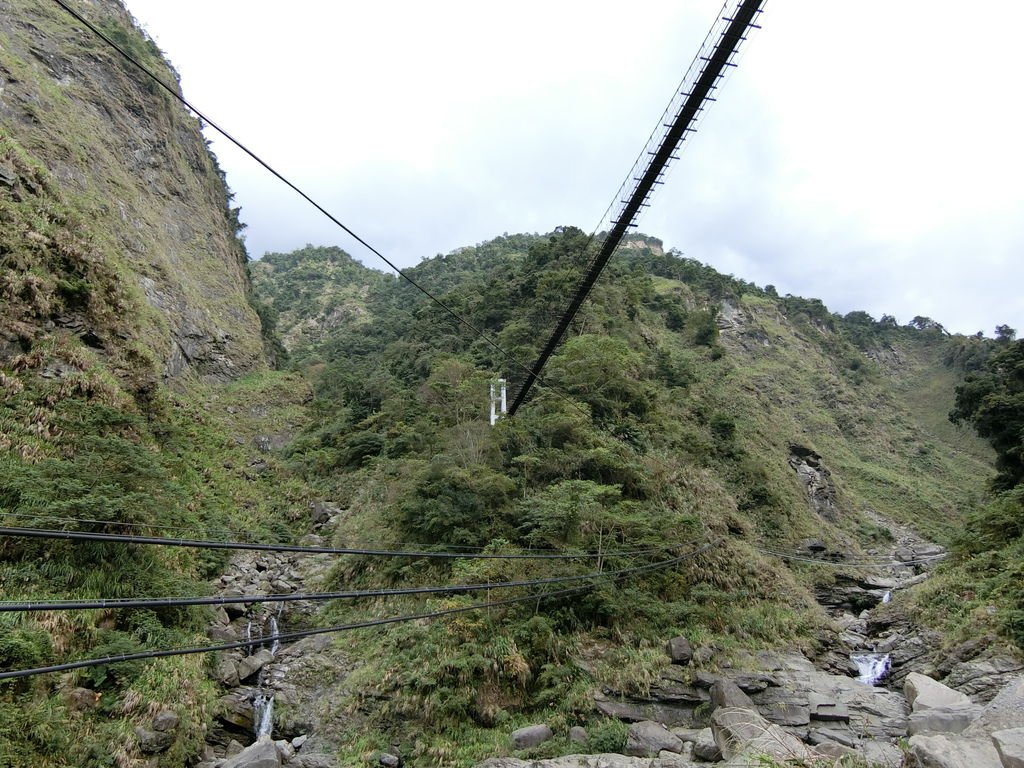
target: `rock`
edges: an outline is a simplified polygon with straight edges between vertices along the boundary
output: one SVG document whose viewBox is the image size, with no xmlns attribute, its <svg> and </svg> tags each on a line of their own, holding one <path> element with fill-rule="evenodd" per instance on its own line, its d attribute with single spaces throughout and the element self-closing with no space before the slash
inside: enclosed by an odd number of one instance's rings
<svg viewBox="0 0 1024 768">
<path fill-rule="evenodd" d="M 998 752 L 989 740 L 979 739 L 960 738 L 944 734 L 919 734 L 911 737 L 909 741 L 909 752 L 907 762 L 908 768 L 1001 768 Z"/>
<path fill-rule="evenodd" d="M 388 753 L 380 754 L 379 763 L 383 768 L 400 768 L 402 763 L 398 756 Z"/>
<path fill-rule="evenodd" d="M 700 665 L 707 665 L 714 656 L 714 648 L 707 646 L 701 646 L 694 650 L 693 661 Z"/>
<path fill-rule="evenodd" d="M 282 764 L 278 750 L 274 742 L 268 740 L 264 740 L 251 745 L 235 756 L 226 761 L 220 768 L 281 768 Z"/>
<path fill-rule="evenodd" d="M 1017 678 L 1007 683 L 994 698 L 984 709 L 978 719 L 965 731 L 965 735 L 976 736 L 983 736 L 1001 730 L 1016 729 L 1024 727 L 1024 678 Z"/>
<path fill-rule="evenodd" d="M 337 762 L 335 758 L 329 755 L 323 754 L 308 754 L 306 755 L 299 755 L 288 763 L 288 768 L 337 768 Z"/>
<path fill-rule="evenodd" d="M 860 754 L 854 749 L 836 742 L 826 740 L 815 745 L 815 751 L 825 756 L 835 758 L 838 760 L 846 756 L 857 756 Z"/>
<path fill-rule="evenodd" d="M 666 651 L 670 659 L 672 664 L 685 665 L 689 664 L 693 656 L 693 649 L 688 639 L 682 636 L 678 636 L 669 640 L 667 644 Z"/>
<path fill-rule="evenodd" d="M 1024 728 L 1015 728 L 993 732 L 991 736 L 992 741 L 999 755 L 1003 768 L 1024 768 Z"/>
<path fill-rule="evenodd" d="M 291 742 L 293 747 L 297 750 L 301 748 L 305 744 L 309 737 L 305 734 L 295 737 Z"/>
<path fill-rule="evenodd" d="M 915 711 L 910 715 L 908 723 L 908 733 L 912 735 L 923 733 L 940 733 L 959 734 L 966 730 L 981 714 L 982 709 L 978 704 L 968 703 L 935 708 L 929 708 L 922 711 Z"/>
<path fill-rule="evenodd" d="M 858 747 L 858 740 L 855 734 L 851 731 L 840 731 L 835 729 L 821 728 L 809 731 L 807 742 L 814 745 L 830 741 L 849 747 L 854 748 Z"/>
<path fill-rule="evenodd" d="M 734 683 L 728 679 L 718 678 L 711 687 L 710 692 L 713 708 L 728 707 L 750 709 L 755 709 L 754 704 L 746 694 Z"/>
<path fill-rule="evenodd" d="M 904 693 L 914 713 L 920 712 L 925 710 L 965 704 L 971 704 L 971 700 L 965 695 L 942 684 L 923 674 L 912 672 L 904 679 Z"/>
<path fill-rule="evenodd" d="M 261 649 L 254 654 L 241 660 L 237 666 L 239 679 L 244 680 L 254 675 L 267 664 L 274 660 L 273 654 L 267 649 Z"/>
<path fill-rule="evenodd" d="M 1024 663 L 1005 656 L 998 656 L 986 659 L 976 659 L 956 664 L 945 679 L 946 684 L 974 698 L 981 703 L 986 703 L 994 698 L 997 694 L 1008 682 L 1019 677 L 1024 670 Z"/>
<path fill-rule="evenodd" d="M 65 692 L 64 695 L 70 709 L 74 711 L 84 711 L 92 709 L 98 704 L 100 698 L 100 694 L 90 689 L 82 687 L 75 687 Z"/>
<path fill-rule="evenodd" d="M 165 732 L 174 730 L 178 725 L 180 721 L 178 714 L 174 711 L 169 709 L 161 709 L 154 717 L 152 723 L 153 729 L 160 732 Z"/>
<path fill-rule="evenodd" d="M 226 687 L 231 688 L 237 687 L 240 682 L 237 665 L 234 661 L 229 658 L 222 658 L 218 664 L 214 675 L 217 680 Z"/>
<path fill-rule="evenodd" d="M 664 725 L 651 721 L 641 721 L 630 726 L 627 737 L 624 753 L 631 756 L 650 757 L 657 756 L 660 751 L 664 750 L 675 753 L 680 753 L 683 749 L 683 742 L 679 737 L 671 733 Z"/>
<path fill-rule="evenodd" d="M 574 726 L 569 729 L 568 736 L 569 740 L 575 743 L 586 744 L 589 739 L 586 729 L 580 726 Z"/>
<path fill-rule="evenodd" d="M 770 722 L 778 725 L 794 727 L 808 725 L 810 721 L 810 712 L 809 707 L 783 701 L 779 701 L 758 707 L 758 711 Z"/>
<path fill-rule="evenodd" d="M 226 757 L 232 757 L 241 753 L 245 749 L 245 745 L 242 744 L 235 739 L 231 739 L 226 748 Z"/>
<path fill-rule="evenodd" d="M 223 605 L 214 608 L 214 623 L 217 625 L 226 625 L 230 623 L 230 619 Z"/>
<path fill-rule="evenodd" d="M 168 749 L 175 739 L 172 733 L 151 730 L 141 727 L 135 727 L 134 732 L 141 752 L 148 754 L 152 754 L 162 752 Z"/>
<path fill-rule="evenodd" d="M 869 765 L 884 768 L 897 768 L 904 764 L 904 752 L 899 746 L 885 741 L 871 740 L 862 744 L 860 750 Z"/>
<path fill-rule="evenodd" d="M 310 504 L 311 514 L 311 522 L 315 525 L 321 525 L 327 522 L 333 516 L 340 513 L 341 509 L 337 505 L 321 501 L 317 501 Z"/>
<path fill-rule="evenodd" d="M 535 746 L 553 737 L 552 729 L 544 724 L 536 724 L 513 731 L 510 735 L 511 744 L 514 749 L 524 749 Z"/>
<path fill-rule="evenodd" d="M 815 753 L 807 747 L 797 738 L 780 727 L 772 724 L 752 710 L 732 707 L 720 707 L 713 712 L 711 718 L 711 727 L 715 741 L 727 761 L 748 753 L 761 753 L 783 760 L 794 758 L 801 759 L 811 759 L 815 757 Z"/>
<path fill-rule="evenodd" d="M 693 751 L 694 757 L 707 762 L 719 762 L 722 758 L 722 753 L 720 748 L 716 742 L 711 728 L 705 728 L 699 732 L 694 742 Z"/>
<path fill-rule="evenodd" d="M 254 725 L 254 713 L 251 698 L 247 692 L 233 692 L 221 697 L 218 702 L 218 717 L 221 721 L 238 727 L 247 732 L 252 732 Z"/>
<path fill-rule="evenodd" d="M 808 697 L 808 704 L 810 717 L 815 720 L 846 722 L 850 722 L 850 712 L 846 704 L 836 701 L 829 697 L 812 692 Z"/>
</svg>

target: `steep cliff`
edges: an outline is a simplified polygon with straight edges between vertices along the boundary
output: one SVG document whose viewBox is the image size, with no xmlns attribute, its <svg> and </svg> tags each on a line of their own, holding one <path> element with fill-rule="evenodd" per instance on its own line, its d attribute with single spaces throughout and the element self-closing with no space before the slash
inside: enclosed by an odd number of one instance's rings
<svg viewBox="0 0 1024 768">
<path fill-rule="evenodd" d="M 162 377 L 194 376 L 223 382 L 265 365 L 258 318 L 249 303 L 245 251 L 236 236 L 237 224 L 222 175 L 206 147 L 196 119 L 55 4 L 20 0 L 1 0 L 0 5 L 0 192 L 4 207 L 2 289 L 7 302 L 0 312 L 0 348 L 7 356 L 64 327 L 93 347 L 110 352 L 133 345 L 151 357 Z M 116 0 L 82 3 L 82 10 L 106 32 L 171 85 L 177 76 Z"/>
</svg>

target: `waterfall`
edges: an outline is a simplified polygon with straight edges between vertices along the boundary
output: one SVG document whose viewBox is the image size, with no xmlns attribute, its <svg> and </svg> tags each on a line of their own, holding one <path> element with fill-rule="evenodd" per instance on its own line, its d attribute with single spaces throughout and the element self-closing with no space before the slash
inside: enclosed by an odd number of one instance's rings
<svg viewBox="0 0 1024 768">
<path fill-rule="evenodd" d="M 871 686 L 878 684 L 890 670 L 891 658 L 889 654 L 853 654 L 850 658 L 857 666 L 859 672 L 858 681 Z"/>
<path fill-rule="evenodd" d="M 260 690 L 256 695 L 253 702 L 254 714 L 254 734 L 257 741 L 265 736 L 269 738 L 272 734 L 273 720 L 273 709 L 274 699 L 273 695 Z"/>
<path fill-rule="evenodd" d="M 252 640 L 252 621 L 248 620 L 246 627 L 246 641 L 248 644 L 246 648 L 246 654 L 251 655 L 253 651 Z"/>
<path fill-rule="evenodd" d="M 276 657 L 280 647 L 280 642 L 276 637 L 278 634 L 278 624 L 275 616 L 271 616 L 269 619 L 269 633 L 273 638 L 271 646 L 271 654 Z"/>
<path fill-rule="evenodd" d="M 889 603 L 892 599 L 892 591 L 886 591 L 883 596 L 881 602 L 884 604 Z"/>
</svg>

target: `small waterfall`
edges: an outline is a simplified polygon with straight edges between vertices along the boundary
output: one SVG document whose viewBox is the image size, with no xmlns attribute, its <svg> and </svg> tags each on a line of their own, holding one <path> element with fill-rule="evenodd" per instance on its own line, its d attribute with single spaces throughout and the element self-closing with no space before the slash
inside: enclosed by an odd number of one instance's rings
<svg viewBox="0 0 1024 768">
<path fill-rule="evenodd" d="M 280 642 L 276 637 L 278 634 L 278 624 L 275 616 L 271 616 L 269 619 L 269 635 L 274 638 L 271 645 L 271 654 L 276 657 L 280 647 Z"/>
<path fill-rule="evenodd" d="M 246 641 L 248 644 L 246 648 L 246 654 L 251 655 L 253 651 L 252 640 L 252 621 L 248 620 L 246 627 Z"/>
<path fill-rule="evenodd" d="M 889 654 L 853 654 L 850 658 L 857 666 L 859 672 L 858 681 L 871 686 L 877 685 L 885 676 L 889 672 L 891 664 L 891 658 Z"/>
<path fill-rule="evenodd" d="M 891 590 L 885 592 L 882 598 L 881 602 L 884 604 L 891 602 L 892 598 L 892 594 Z"/>
<path fill-rule="evenodd" d="M 265 736 L 269 738 L 272 734 L 273 720 L 273 710 L 274 698 L 272 694 L 260 690 L 256 695 L 253 702 L 254 714 L 254 734 L 257 741 Z"/>
<path fill-rule="evenodd" d="M 260 669 L 257 678 L 257 691 L 253 700 L 255 737 L 257 741 L 264 737 L 270 738 L 272 733 L 274 696 L 272 691 L 264 689 L 263 684 L 265 667 Z M 265 647 L 264 638 L 272 637 L 270 650 L 272 655 L 276 656 L 280 647 L 280 642 L 276 637 L 279 633 L 277 617 L 271 614 L 268 621 L 266 634 L 260 629 L 260 648 Z"/>
</svg>

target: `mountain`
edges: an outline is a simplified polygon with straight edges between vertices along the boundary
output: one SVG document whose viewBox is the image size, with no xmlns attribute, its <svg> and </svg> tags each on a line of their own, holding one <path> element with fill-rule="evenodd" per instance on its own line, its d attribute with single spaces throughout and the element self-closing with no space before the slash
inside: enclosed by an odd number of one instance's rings
<svg viewBox="0 0 1024 768">
<path fill-rule="evenodd" d="M 985 502 L 995 454 L 970 431 L 948 422 L 958 383 L 990 354 L 993 341 L 948 335 L 936 321 L 920 317 L 903 326 L 858 312 L 840 318 L 815 299 L 779 295 L 663 249 L 656 238 L 634 235 L 616 256 L 543 374 L 543 383 L 515 417 L 488 427 L 488 382 L 502 375 L 518 386 L 579 278 L 587 236 L 571 226 L 546 235 L 510 235 L 421 262 L 406 274 L 447 306 L 442 309 L 407 282 L 364 268 L 335 248 L 269 255 L 255 268 L 257 291 L 280 318 L 295 361 L 316 387 L 316 424 L 288 448 L 290 464 L 339 511 L 334 540 L 400 548 L 599 552 L 610 571 L 629 568 L 658 558 L 659 546 L 681 555 L 710 540 L 717 546 L 677 565 L 671 576 L 657 572 L 549 603 L 541 614 L 511 609 L 479 621 L 382 631 L 382 635 L 342 643 L 359 667 L 346 681 L 369 724 L 347 731 L 352 739 L 383 732 L 425 763 L 469 763 L 494 751 L 493 732 L 529 723 L 530 714 L 552 705 L 566 724 L 594 724 L 588 692 L 594 684 L 641 696 L 659 663 L 663 638 L 682 633 L 712 648 L 797 646 L 826 665 L 838 650 L 820 600 L 844 602 L 866 582 L 855 566 L 921 537 L 949 546 Z M 399 585 L 511 580 L 587 572 L 585 567 L 377 564 L 353 559 L 336 567 L 330 588 L 391 588 Z M 992 631 L 992 648 L 1012 646 L 1012 623 L 1002 609 L 980 625 L 937 597 L 923 592 L 915 624 L 959 638 Z M 783 561 L 776 552 L 852 565 L 850 571 Z M 391 598 L 368 614 L 414 612 L 420 604 Z M 335 606 L 328 615 L 341 622 L 364 618 L 368 609 Z M 317 328 L 317 339 L 288 330 Z M 481 329 L 499 348 L 484 341 L 469 328 Z M 922 668 L 923 656 L 899 672 Z"/>
<path fill-rule="evenodd" d="M 247 530 L 257 537 L 291 537 L 290 519 L 280 506 L 293 490 L 259 472 L 274 461 L 259 450 L 303 419 L 301 401 L 310 395 L 302 382 L 270 370 L 267 342 L 253 301 L 245 253 L 227 186 L 193 116 L 85 30 L 55 3 L 3 0 L 0 4 L 0 517 L 4 525 L 114 534 L 168 534 L 213 538 Z M 164 753 L 164 765 L 180 765 L 201 749 L 206 714 L 215 700 L 200 657 L 179 657 L 154 664 L 96 667 L 63 676 L 47 675 L 0 683 L 0 764 L 8 766 L 141 764 L 132 731 L 154 712 L 172 709 L 183 724 Z M 0 536 L 0 599 L 130 598 L 205 593 L 227 559 L 223 553 L 74 541 L 47 540 Z M 94 610 L 1 614 L 0 667 L 7 670 L 164 647 L 193 645 L 203 635 L 208 616 L 195 608 L 159 608 L 136 611 Z M 100 0 L 75 6 L 176 89 L 177 77 L 118 2 Z"/>
<path fill-rule="evenodd" d="M 287 765 L 361 765 L 395 751 L 410 765 L 465 765 L 511 751 L 508 732 L 542 720 L 560 735 L 526 757 L 574 752 L 568 727 L 586 725 L 590 750 L 620 751 L 638 708 L 679 707 L 700 724 L 709 675 L 745 668 L 766 649 L 845 677 L 858 633 L 877 625 L 909 650 L 895 654 L 893 679 L 925 669 L 955 677 L 949 665 L 1014 658 L 1022 641 L 1018 489 L 994 497 L 990 477 L 1016 477 L 1014 435 L 999 431 L 998 454 L 968 428 L 998 432 L 1002 404 L 1017 396 L 1011 330 L 995 340 L 948 335 L 935 320 L 833 314 L 818 300 L 777 294 L 665 249 L 653 236 L 631 235 L 607 269 L 519 413 L 489 425 L 489 387 L 500 376 L 514 395 L 581 276 L 589 237 L 571 226 L 545 234 L 508 235 L 422 261 L 407 274 L 444 307 L 406 281 L 362 265 L 336 246 L 312 246 L 248 262 L 229 191 L 196 121 L 174 100 L 53 4 L 0 0 L 0 524 L 0 601 L 46 603 L 46 610 L 0 610 L 0 672 L 82 663 L 86 666 L 0 681 L 0 764 L 14 766 L 209 766 L 252 741 Z M 112 39 L 177 89 L 175 72 L 116 0 L 75 3 Z M 955 554 L 942 566 L 889 564 L 896 551 L 942 552 Z M 213 645 L 222 650 L 89 664 L 97 659 Z M 878 568 L 899 572 L 899 599 L 885 610 Z M 678 656 L 691 644 L 695 665 L 670 665 L 663 649 L 669 637 Z M 202 540 L 204 548 L 139 543 L 139 536 Z M 223 542 L 292 546 L 290 551 L 213 548 Z M 63 534 L 113 534 L 114 540 L 63 539 Z M 266 633 L 300 633 L 280 648 Z M 118 598 L 149 601 L 145 607 L 102 604 Z M 94 607 L 69 610 L 54 602 L 84 600 Z M 177 604 L 209 597 L 214 606 Z"/>
</svg>

